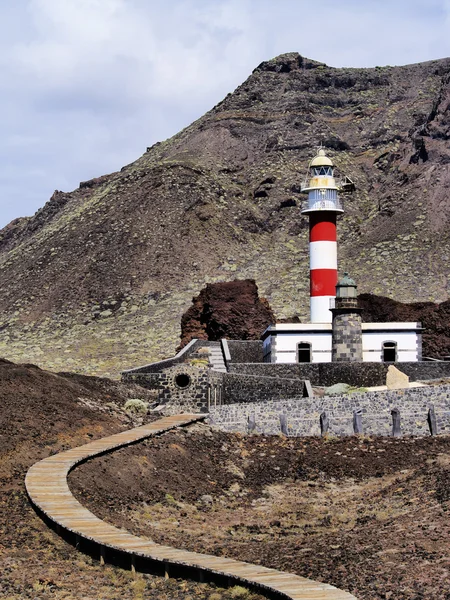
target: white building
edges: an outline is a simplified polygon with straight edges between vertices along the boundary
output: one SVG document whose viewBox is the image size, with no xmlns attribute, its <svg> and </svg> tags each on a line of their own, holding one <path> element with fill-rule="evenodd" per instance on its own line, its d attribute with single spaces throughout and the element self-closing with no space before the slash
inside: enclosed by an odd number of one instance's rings
<svg viewBox="0 0 450 600">
<path fill-rule="evenodd" d="M 280 363 L 320 363 L 332 361 L 332 323 L 309 323 L 305 324 L 297 323 L 284 323 L 274 325 L 267 328 L 263 335 L 264 358 L 265 362 Z M 421 331 L 420 323 L 414 322 L 393 322 L 389 323 L 362 323 L 363 362 L 413 362 L 421 360 Z"/>
</svg>

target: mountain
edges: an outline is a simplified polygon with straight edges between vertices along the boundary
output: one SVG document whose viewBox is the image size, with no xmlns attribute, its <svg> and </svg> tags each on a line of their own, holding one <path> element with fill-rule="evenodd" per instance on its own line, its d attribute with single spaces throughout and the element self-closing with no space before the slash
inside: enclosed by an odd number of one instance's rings
<svg viewBox="0 0 450 600">
<path fill-rule="evenodd" d="M 291 52 L 259 65 L 245 82 L 208 113 L 172 138 L 148 149 L 139 159 L 117 172 L 81 183 L 78 189 L 69 193 L 55 192 L 47 204 L 32 217 L 16 219 L 0 232 L 1 291 L 0 355 L 13 360 L 33 362 L 49 368 L 109 374 L 172 354 L 179 341 L 181 315 L 206 283 L 253 278 L 279 319 L 295 316 L 308 320 L 308 221 L 300 213 L 300 188 L 309 160 L 321 142 L 342 172 L 356 183 L 356 192 L 344 199 L 346 211 L 338 224 L 340 271 L 349 270 L 362 292 L 387 296 L 403 302 L 443 302 L 448 296 L 450 154 L 450 58 L 401 67 L 351 68 L 337 69 Z"/>
</svg>

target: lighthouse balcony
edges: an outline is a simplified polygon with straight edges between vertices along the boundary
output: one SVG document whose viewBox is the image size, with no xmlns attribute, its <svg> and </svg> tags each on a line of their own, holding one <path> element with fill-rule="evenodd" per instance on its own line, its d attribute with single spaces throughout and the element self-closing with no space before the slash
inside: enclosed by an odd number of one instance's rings
<svg viewBox="0 0 450 600">
<path fill-rule="evenodd" d="M 307 193 L 313 190 L 324 189 L 335 190 L 343 192 L 351 192 L 355 190 L 355 185 L 351 179 L 347 177 L 340 179 L 336 179 L 333 177 L 315 177 L 315 178 L 304 180 L 300 185 L 301 193 Z"/>
<path fill-rule="evenodd" d="M 344 212 L 342 201 L 338 198 L 332 200 L 322 199 L 312 199 L 308 198 L 302 205 L 301 214 L 307 214 L 313 212 L 319 211 L 323 211 L 340 213 Z"/>
</svg>

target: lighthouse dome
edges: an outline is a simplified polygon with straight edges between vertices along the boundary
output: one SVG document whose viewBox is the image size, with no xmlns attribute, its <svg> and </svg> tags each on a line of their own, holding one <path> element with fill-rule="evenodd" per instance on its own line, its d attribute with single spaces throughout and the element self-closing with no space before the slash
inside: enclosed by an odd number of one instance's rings
<svg viewBox="0 0 450 600">
<path fill-rule="evenodd" d="M 318 153 L 311 161 L 309 165 L 310 168 L 324 166 L 328 166 L 332 167 L 334 166 L 332 160 L 328 157 L 326 155 L 325 151 L 321 148 L 318 152 Z"/>
</svg>

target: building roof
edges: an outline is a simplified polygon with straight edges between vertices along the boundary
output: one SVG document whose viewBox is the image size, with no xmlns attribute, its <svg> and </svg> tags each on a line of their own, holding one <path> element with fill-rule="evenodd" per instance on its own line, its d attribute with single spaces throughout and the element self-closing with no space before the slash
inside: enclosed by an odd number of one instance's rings
<svg viewBox="0 0 450 600">
<path fill-rule="evenodd" d="M 339 280 L 337 285 L 341 287 L 357 287 L 356 282 L 349 276 L 348 272 L 344 272 L 344 276 Z"/>
</svg>

